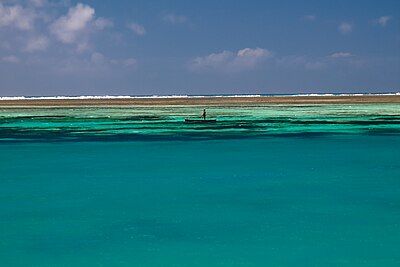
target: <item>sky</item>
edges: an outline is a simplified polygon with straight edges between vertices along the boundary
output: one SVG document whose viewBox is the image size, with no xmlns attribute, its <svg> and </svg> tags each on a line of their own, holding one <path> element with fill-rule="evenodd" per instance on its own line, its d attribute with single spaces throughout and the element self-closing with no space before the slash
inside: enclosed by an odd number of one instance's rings
<svg viewBox="0 0 400 267">
<path fill-rule="evenodd" d="M 306 0 L 302 1 L 286 0 L 218 0 L 187 1 L 181 0 L 84 0 L 80 1 L 58 0 L 0 0 L 0 96 L 109 95 L 174 95 L 323 93 L 363 93 L 400 92 L 400 0 Z"/>
</svg>

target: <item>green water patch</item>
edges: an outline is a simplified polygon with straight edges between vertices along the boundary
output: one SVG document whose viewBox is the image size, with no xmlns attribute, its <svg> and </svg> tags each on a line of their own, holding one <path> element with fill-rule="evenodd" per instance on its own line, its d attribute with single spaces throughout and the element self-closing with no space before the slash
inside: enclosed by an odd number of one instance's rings
<svg viewBox="0 0 400 267">
<path fill-rule="evenodd" d="M 400 129 L 400 104 L 367 104 L 363 105 L 279 105 L 248 107 L 215 107 L 207 109 L 207 113 L 211 119 L 216 119 L 217 123 L 203 124 L 188 124 L 184 122 L 185 118 L 199 118 L 201 108 L 193 106 L 159 107 L 115 107 L 61 108 L 20 108 L 0 109 L 0 142 L 21 141 L 70 141 L 125 140 L 129 141 L 154 140 L 198 140 L 264 137 L 276 137 L 293 136 L 305 138 L 326 135 L 349 134 L 397 134 Z"/>
</svg>

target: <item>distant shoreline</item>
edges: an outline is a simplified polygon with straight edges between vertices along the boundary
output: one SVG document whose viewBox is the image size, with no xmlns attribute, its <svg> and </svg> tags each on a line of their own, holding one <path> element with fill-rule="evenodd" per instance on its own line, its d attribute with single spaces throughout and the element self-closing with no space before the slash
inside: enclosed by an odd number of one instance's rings
<svg viewBox="0 0 400 267">
<path fill-rule="evenodd" d="M 189 97 L 182 96 L 148 97 L 100 97 L 54 97 L 32 98 L 4 97 L 0 98 L 0 107 L 74 107 L 97 106 L 143 106 L 184 105 L 213 106 L 256 105 L 291 104 L 352 104 L 385 103 L 400 103 L 400 94 L 352 95 L 343 94 L 341 95 L 322 95 L 270 96 L 253 95 L 243 96 L 197 96 Z"/>
</svg>

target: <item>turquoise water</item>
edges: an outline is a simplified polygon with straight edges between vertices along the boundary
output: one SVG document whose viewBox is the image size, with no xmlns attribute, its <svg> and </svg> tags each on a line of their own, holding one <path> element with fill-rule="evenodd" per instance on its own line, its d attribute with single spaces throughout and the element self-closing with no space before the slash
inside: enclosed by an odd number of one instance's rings
<svg viewBox="0 0 400 267">
<path fill-rule="evenodd" d="M 400 105 L 326 105 L 322 106 L 274 106 L 209 108 L 208 113 L 220 121 L 211 125 L 185 125 L 182 118 L 198 115 L 200 107 L 168 107 L 21 109 L 0 109 L 0 258 L 3 266 L 400 266 Z"/>
</svg>

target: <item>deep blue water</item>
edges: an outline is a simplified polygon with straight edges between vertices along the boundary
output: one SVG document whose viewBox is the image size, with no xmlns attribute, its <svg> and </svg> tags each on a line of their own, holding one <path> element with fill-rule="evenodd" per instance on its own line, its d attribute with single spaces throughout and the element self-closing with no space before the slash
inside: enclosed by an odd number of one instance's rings
<svg viewBox="0 0 400 267">
<path fill-rule="evenodd" d="M 312 136 L 310 128 L 299 128 L 298 124 L 292 126 L 291 135 L 266 135 L 245 131 L 242 139 L 231 135 L 226 139 L 218 130 L 198 129 L 207 139 L 179 137 L 168 132 L 160 139 L 135 139 L 135 134 L 119 141 L 107 137 L 103 140 L 83 138 L 65 141 L 63 133 L 54 133 L 54 122 L 45 121 L 35 122 L 23 120 L 25 131 L 5 124 L 16 123 L 9 118 L 2 125 L 4 142 L 0 142 L 0 259 L 3 266 L 400 266 L 400 137 L 394 129 L 399 126 L 392 123 L 387 131 L 374 131 L 381 126 L 373 123 L 355 131 L 318 126 L 318 134 Z M 46 142 L 46 129 L 41 123 L 46 123 L 53 130 Z M 42 126 L 41 138 L 31 134 Z M 80 120 L 79 125 L 90 125 L 88 121 Z"/>
</svg>

